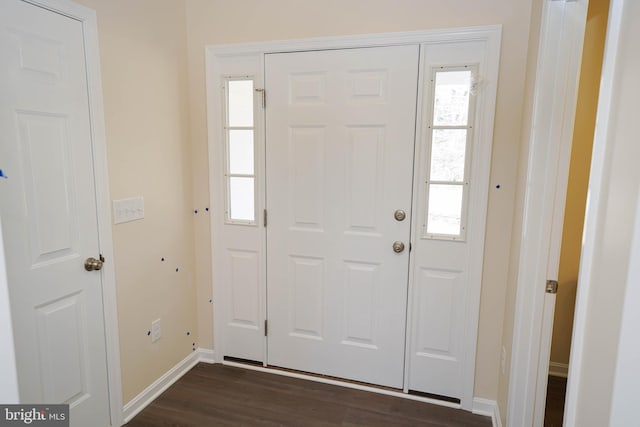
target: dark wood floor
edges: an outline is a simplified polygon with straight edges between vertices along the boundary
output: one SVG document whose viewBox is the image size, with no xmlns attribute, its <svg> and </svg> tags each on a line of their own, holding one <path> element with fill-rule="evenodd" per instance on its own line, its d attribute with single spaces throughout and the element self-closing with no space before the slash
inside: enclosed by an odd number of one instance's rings
<svg viewBox="0 0 640 427">
<path fill-rule="evenodd" d="M 564 407 L 566 391 L 567 380 L 568 379 L 554 376 L 549 376 L 547 389 L 547 393 L 545 414 L 544 427 L 561 427 L 563 422 Z"/>
<path fill-rule="evenodd" d="M 276 375 L 220 365 L 211 365 L 200 363 L 127 424 L 126 427 L 171 426 L 324 426 L 431 426 L 435 427 L 454 426 L 486 427 L 491 426 L 490 418 L 455 409 L 389 396 Z"/>
</svg>

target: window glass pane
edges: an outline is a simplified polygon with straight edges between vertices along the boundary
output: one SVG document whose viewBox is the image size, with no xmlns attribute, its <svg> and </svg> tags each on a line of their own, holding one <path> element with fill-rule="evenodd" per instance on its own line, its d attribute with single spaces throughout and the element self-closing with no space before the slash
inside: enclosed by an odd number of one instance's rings
<svg viewBox="0 0 640 427">
<path fill-rule="evenodd" d="M 254 196 L 254 178 L 238 177 L 230 177 L 229 189 L 230 219 L 234 220 L 255 221 Z"/>
<path fill-rule="evenodd" d="M 437 126 L 446 126 L 467 125 L 468 117 L 470 85 L 471 85 L 471 71 L 443 71 L 436 72 L 435 81 L 434 117 L 433 124 Z"/>
<path fill-rule="evenodd" d="M 429 186 L 427 233 L 431 234 L 460 235 L 461 229 L 461 215 L 462 209 L 463 185 L 444 185 L 434 184 Z"/>
<path fill-rule="evenodd" d="M 241 174 L 254 175 L 254 155 L 253 134 L 253 130 L 229 130 L 229 170 L 230 174 Z"/>
<path fill-rule="evenodd" d="M 234 127 L 253 127 L 253 97 L 254 93 L 252 80 L 230 80 L 228 83 L 228 125 Z"/>
<path fill-rule="evenodd" d="M 445 181 L 462 182 L 464 179 L 465 157 L 467 131 L 458 129 L 435 129 L 433 132 L 430 178 L 433 181 Z"/>
</svg>

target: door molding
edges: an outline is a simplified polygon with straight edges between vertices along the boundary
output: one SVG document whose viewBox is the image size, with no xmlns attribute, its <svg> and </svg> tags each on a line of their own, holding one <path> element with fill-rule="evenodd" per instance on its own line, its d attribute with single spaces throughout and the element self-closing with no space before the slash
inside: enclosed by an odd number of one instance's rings
<svg viewBox="0 0 640 427">
<path fill-rule="evenodd" d="M 519 253 L 515 312 L 507 406 L 508 424 L 522 426 L 542 425 L 548 369 L 552 327 L 554 295 L 544 293 L 547 279 L 557 279 L 563 220 L 577 97 L 578 82 L 582 55 L 588 0 L 545 0 L 543 7 L 533 103 L 532 122 L 529 139 L 521 241 Z"/>
<path fill-rule="evenodd" d="M 103 311 L 104 309 L 107 370 L 109 391 L 108 391 L 111 421 L 111 426 L 120 426 L 122 422 L 122 386 L 120 360 L 118 321 L 112 227 L 105 132 L 103 94 L 102 90 L 97 22 L 96 11 L 68 0 L 21 0 L 63 15 L 81 22 L 84 36 L 84 47 L 89 103 L 89 111 L 96 198 L 99 248 L 106 261 L 101 271 L 102 279 Z"/>
<path fill-rule="evenodd" d="M 224 151 L 221 142 L 222 128 L 222 101 L 219 83 L 224 71 L 224 63 L 236 60 L 260 65 L 242 73 L 248 75 L 257 75 L 263 80 L 265 54 L 273 53 L 418 44 L 482 42 L 486 45 L 486 65 L 497 81 L 502 25 L 487 26 L 347 36 L 315 38 L 207 46 L 205 51 L 206 67 L 206 84 L 210 187 L 210 204 L 213 208 L 210 225 L 212 234 L 211 245 L 213 260 L 212 264 L 213 312 L 213 334 L 216 362 L 224 362 L 224 310 L 228 310 L 224 286 L 217 285 L 226 282 L 218 265 L 224 250 L 222 239 L 216 236 L 223 235 L 224 213 L 223 185 L 219 177 L 224 175 Z M 465 320 L 465 332 L 470 339 L 464 349 L 463 376 L 464 390 L 460 405 L 463 409 L 472 410 L 475 375 L 482 263 L 482 257 L 474 262 L 472 270 L 479 277 L 470 277 L 472 284 L 468 293 L 475 301 L 470 302 Z M 256 186 L 256 212 L 261 212 L 264 207 L 265 190 L 264 179 L 258 179 L 261 183 Z M 266 275 L 263 263 L 260 273 L 260 292 L 266 296 Z M 263 131 L 255 149 L 263 152 L 265 144 Z M 260 225 L 263 231 L 261 248 L 265 248 L 264 227 Z M 256 162 L 265 162 L 259 153 Z M 494 111 L 486 115 L 493 118 Z M 266 354 L 266 337 L 263 346 Z M 422 117 L 422 112 L 418 110 L 418 117 Z M 482 250 L 484 241 L 479 243 Z M 264 251 L 260 256 L 265 257 Z"/>
</svg>

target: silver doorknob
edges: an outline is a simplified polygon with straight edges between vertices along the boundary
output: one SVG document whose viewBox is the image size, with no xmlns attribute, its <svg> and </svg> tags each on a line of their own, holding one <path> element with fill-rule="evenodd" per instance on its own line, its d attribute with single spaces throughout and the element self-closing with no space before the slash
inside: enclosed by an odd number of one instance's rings
<svg viewBox="0 0 640 427">
<path fill-rule="evenodd" d="M 394 212 L 394 218 L 398 221 L 402 221 L 406 218 L 406 214 L 404 210 L 399 209 Z"/>
<path fill-rule="evenodd" d="M 393 248 L 394 252 L 399 253 L 403 252 L 403 251 L 405 247 L 404 243 L 399 241 L 395 241 L 393 244 Z"/>
<path fill-rule="evenodd" d="M 90 271 L 97 271 L 102 269 L 103 265 L 103 259 L 96 259 L 92 257 L 90 257 L 86 259 L 84 264 L 85 270 Z"/>
</svg>

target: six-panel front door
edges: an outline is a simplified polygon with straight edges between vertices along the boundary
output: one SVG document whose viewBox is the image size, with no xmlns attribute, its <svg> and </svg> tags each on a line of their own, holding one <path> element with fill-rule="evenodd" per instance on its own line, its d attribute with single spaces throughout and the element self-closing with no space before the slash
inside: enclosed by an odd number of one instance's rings
<svg viewBox="0 0 640 427">
<path fill-rule="evenodd" d="M 415 127 L 419 47 L 405 46 L 274 54 L 266 55 L 265 70 L 268 105 L 266 110 L 267 194 L 268 227 L 267 246 L 268 364 L 277 366 L 398 388 L 403 387 L 407 293 Z"/>
<path fill-rule="evenodd" d="M 82 23 L 66 16 L 17 0 L 1 0 L 0 5 L 0 94 L 0 161 L 8 179 L 0 181 L 0 208 L 5 243 L 21 403 L 69 403 L 71 412 L 71 426 L 110 426 L 101 275 L 99 271 L 85 271 L 85 258 L 99 256 L 99 249 L 89 108 Z"/>
</svg>

